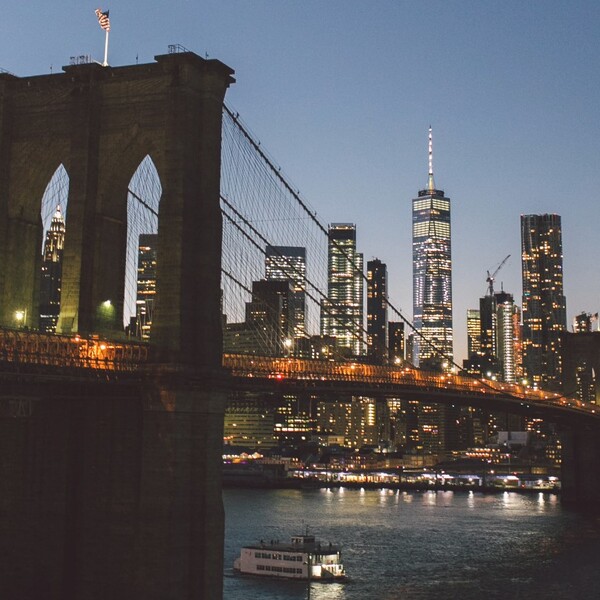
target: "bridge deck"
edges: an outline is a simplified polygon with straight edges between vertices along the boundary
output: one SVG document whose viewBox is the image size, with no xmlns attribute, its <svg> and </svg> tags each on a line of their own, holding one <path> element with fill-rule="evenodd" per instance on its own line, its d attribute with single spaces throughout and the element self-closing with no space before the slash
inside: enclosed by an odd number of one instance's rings
<svg viewBox="0 0 600 600">
<path fill-rule="evenodd" d="M 287 358 L 275 358 L 246 355 L 224 354 L 223 365 L 230 370 L 233 377 L 266 380 L 284 383 L 291 381 L 304 383 L 305 387 L 324 387 L 318 382 L 328 382 L 347 383 L 350 390 L 352 384 L 366 384 L 371 387 L 373 393 L 384 392 L 388 396 L 390 390 L 396 390 L 401 395 L 403 391 L 420 390 L 431 394 L 434 402 L 434 396 L 446 395 L 451 396 L 461 396 L 467 399 L 509 401 L 514 404 L 551 407 L 600 418 L 600 410 L 596 405 L 587 403 L 555 393 L 514 384 L 484 380 L 452 374 L 426 371 L 410 367 L 399 367 L 371 365 L 355 362 L 341 362 Z"/>
<path fill-rule="evenodd" d="M 411 367 L 378 366 L 349 361 L 343 362 L 235 354 L 223 354 L 223 367 L 237 380 L 246 380 L 249 387 L 257 387 L 263 382 L 295 384 L 297 388 L 323 388 L 326 382 L 340 385 L 345 384 L 370 390 L 374 393 L 417 390 L 446 395 L 477 399 L 485 398 L 525 403 L 530 406 L 544 406 L 565 409 L 600 418 L 600 410 L 596 405 L 543 390 L 536 390 L 520 385 L 478 379 L 452 374 L 425 371 Z M 69 336 L 0 328 L 0 362 L 8 366 L 37 366 L 108 372 L 141 373 L 152 361 L 151 346 L 140 342 L 103 340 L 98 337 Z"/>
</svg>

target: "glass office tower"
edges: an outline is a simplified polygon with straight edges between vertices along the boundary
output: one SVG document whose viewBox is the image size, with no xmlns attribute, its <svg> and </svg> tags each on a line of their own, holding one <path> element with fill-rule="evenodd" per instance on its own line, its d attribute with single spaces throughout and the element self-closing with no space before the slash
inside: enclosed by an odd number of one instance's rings
<svg viewBox="0 0 600 600">
<path fill-rule="evenodd" d="M 363 255 L 356 252 L 356 225 L 347 223 L 330 224 L 329 231 L 328 262 L 328 298 L 323 300 L 321 304 L 321 335 L 336 337 L 337 347 L 353 355 L 361 355 L 364 349 L 363 300 Z"/>
<path fill-rule="evenodd" d="M 414 328 L 422 335 L 415 334 L 414 339 L 413 357 L 419 366 L 437 369 L 447 367 L 453 358 L 452 283 L 450 201 L 443 191 L 435 188 L 432 161 L 432 131 L 430 127 L 429 132 L 429 174 L 427 188 L 420 191 L 413 201 L 413 311 Z"/>
</svg>

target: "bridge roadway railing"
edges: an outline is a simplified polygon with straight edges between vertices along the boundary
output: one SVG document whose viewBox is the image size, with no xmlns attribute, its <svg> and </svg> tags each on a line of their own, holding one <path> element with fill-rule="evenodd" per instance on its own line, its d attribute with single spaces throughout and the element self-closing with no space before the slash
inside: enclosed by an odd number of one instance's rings
<svg viewBox="0 0 600 600">
<path fill-rule="evenodd" d="M 545 404 L 574 409 L 582 412 L 597 413 L 598 406 L 542 390 L 536 390 L 520 385 L 484 380 L 452 374 L 427 371 L 410 367 L 403 368 L 373 365 L 356 362 L 267 357 L 239 354 L 223 354 L 223 366 L 235 377 L 282 379 L 361 382 L 376 385 L 397 385 L 401 387 L 415 387 L 458 392 L 467 395 L 515 398 L 530 403 Z M 0 328 L 0 362 L 14 368 L 20 365 L 32 365 L 120 372 L 136 372 L 151 361 L 150 346 L 146 343 L 130 341 L 111 341 L 94 336 L 86 337 L 77 335 L 71 336 L 44 333 L 19 329 Z"/>
<path fill-rule="evenodd" d="M 452 374 L 427 371 L 410 367 L 403 368 L 372 365 L 355 362 L 342 362 L 289 358 L 276 358 L 237 354 L 223 354 L 223 366 L 231 371 L 233 376 L 250 378 L 254 377 L 274 379 L 323 380 L 371 383 L 375 385 L 396 385 L 406 387 L 416 387 L 459 392 L 468 395 L 515 398 L 530 403 L 546 404 L 595 413 L 598 407 L 555 393 L 502 382 L 484 380 Z"/>
<path fill-rule="evenodd" d="M 149 344 L 130 342 L 118 342 L 101 339 L 97 337 L 72 336 L 49 334 L 34 331 L 0 328 L 0 362 L 9 366 L 30 365 L 86 369 L 121 372 L 136 371 L 148 361 Z"/>
</svg>

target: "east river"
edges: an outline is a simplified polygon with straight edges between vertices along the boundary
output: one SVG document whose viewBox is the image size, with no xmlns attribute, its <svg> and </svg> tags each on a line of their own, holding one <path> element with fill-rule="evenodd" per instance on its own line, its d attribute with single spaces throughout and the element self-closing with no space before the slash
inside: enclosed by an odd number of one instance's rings
<svg viewBox="0 0 600 600">
<path fill-rule="evenodd" d="M 343 584 L 311 583 L 311 600 L 501 599 L 506 600 L 538 599 L 569 600 L 600 598 L 600 517 L 581 514 L 561 507 L 559 498 L 551 494 L 522 495 L 512 492 L 489 495 L 470 492 L 403 492 L 388 490 L 260 490 L 226 489 L 224 495 L 226 520 L 224 600 L 281 600 L 307 598 L 306 583 L 235 575 L 231 568 L 241 546 L 271 539 L 285 540 L 301 532 L 303 523 L 322 541 L 342 544 L 345 569 L 351 580 Z"/>
</svg>

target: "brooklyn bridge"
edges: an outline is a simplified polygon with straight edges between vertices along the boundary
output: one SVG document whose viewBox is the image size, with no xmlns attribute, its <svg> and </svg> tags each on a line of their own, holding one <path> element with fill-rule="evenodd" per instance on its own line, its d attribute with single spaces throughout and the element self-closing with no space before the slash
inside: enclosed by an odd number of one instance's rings
<svg viewBox="0 0 600 600">
<path fill-rule="evenodd" d="M 222 596 L 224 515 L 221 494 L 223 418 L 227 396 L 233 391 L 308 393 L 326 398 L 337 393 L 471 406 L 539 417 L 557 424 L 563 438 L 563 501 L 592 506 L 600 501 L 600 479 L 594 476 L 600 456 L 600 414 L 595 406 L 563 395 L 516 385 L 418 369 L 407 363 L 385 366 L 361 362 L 346 356 L 300 357 L 267 338 L 261 353 L 223 351 L 224 321 L 240 319 L 244 298 L 259 275 L 266 248 L 294 242 L 318 254 L 326 245 L 327 231 L 223 99 L 234 81 L 232 68 L 184 50 L 158 56 L 154 63 L 112 68 L 91 63 L 70 65 L 60 74 L 24 77 L 0 73 L 0 477 L 1 594 L 3 598 L 86 599 L 216 599 Z M 60 310 L 55 334 L 39 332 L 39 271 L 43 225 L 39 210 L 52 182 L 68 177 L 68 233 L 65 239 Z M 144 233 L 147 222 L 157 236 L 156 284 L 150 339 L 136 342 L 123 332 L 133 269 L 128 254 L 128 235 Z M 323 274 L 316 265 L 306 284 L 311 321 L 324 306 Z"/>
</svg>

